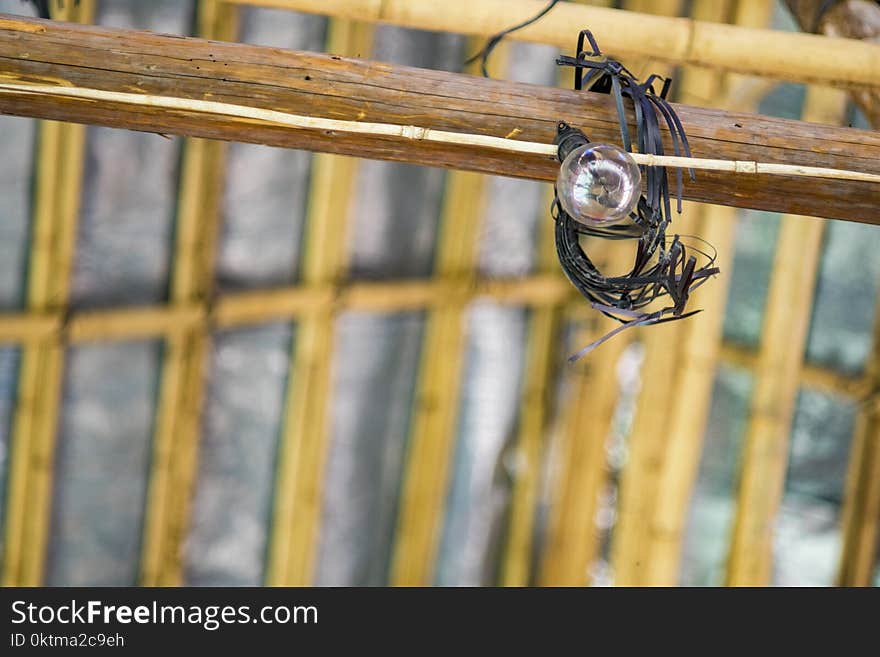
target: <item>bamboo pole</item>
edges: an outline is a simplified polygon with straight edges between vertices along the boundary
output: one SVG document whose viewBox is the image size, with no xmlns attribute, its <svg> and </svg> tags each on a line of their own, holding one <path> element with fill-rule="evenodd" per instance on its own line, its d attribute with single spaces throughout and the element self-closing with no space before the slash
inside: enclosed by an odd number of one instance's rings
<svg viewBox="0 0 880 657">
<path fill-rule="evenodd" d="M 727 25 L 684 18 L 659 16 L 562 2 L 538 22 L 510 35 L 512 39 L 548 44 L 568 49 L 574 47 L 577 29 L 590 28 L 604 51 L 620 56 L 649 58 L 675 65 L 697 65 L 725 71 L 766 76 L 788 81 L 880 88 L 880 46 L 858 41 Z M 302 11 L 398 25 L 409 28 L 453 32 L 485 37 L 499 32 L 538 13 L 547 3 L 542 0 L 445 0 L 440 11 L 437 3 L 417 0 L 234 0 L 243 4 L 282 7 Z"/>
<path fill-rule="evenodd" d="M 140 32 L 80 27 L 22 19 L 0 22 L 0 52 L 4 90 L 0 95 L 0 112 L 194 136 L 220 138 L 419 163 L 542 180 L 553 180 L 558 170 L 555 158 L 538 154 L 511 154 L 503 149 L 428 141 L 416 127 L 429 129 L 434 136 L 446 132 L 502 138 L 519 129 L 519 140 L 545 146 L 552 142 L 558 120 L 565 119 L 587 131 L 593 141 L 615 141 L 619 135 L 614 104 L 606 95 L 572 92 L 433 71 L 427 71 L 304 53 L 289 53 L 251 46 L 177 38 Z M 678 106 L 677 110 L 689 133 L 695 157 L 780 165 L 796 165 L 880 174 L 880 141 L 875 133 Z M 845 180 L 816 182 L 794 176 L 737 175 L 705 170 L 684 187 L 687 199 L 869 222 L 877 221 L 874 184 Z M 324 120 L 371 121 L 392 127 L 400 136 L 346 133 L 343 140 L 335 130 L 300 129 L 224 114 L 245 101 L 253 111 L 279 112 L 286 121 L 290 114 Z M 53 94 L 27 92 L 23 86 L 56 84 Z M 219 103 L 216 113 L 192 110 L 193 103 Z M 94 69 L 94 51 L 102 51 L 101 71 Z M 155 105 L 156 101 L 181 103 L 177 109 Z M 125 96 L 92 97 L 96 91 Z"/>
<path fill-rule="evenodd" d="M 527 586 L 532 578 L 533 550 L 533 535 L 540 490 L 540 472 L 546 443 L 545 434 L 549 432 L 549 415 L 551 411 L 554 364 L 562 307 L 548 306 L 531 309 L 527 334 L 525 381 L 522 396 L 515 450 L 513 479 L 508 524 L 499 582 L 504 586 Z M 555 241 L 551 225 L 545 225 L 538 240 L 536 269 L 542 272 L 558 272 Z M 552 189 L 545 192 L 542 208 L 549 208 L 555 195 Z M 581 4 L 608 6 L 610 0 L 576 0 Z M 561 86 L 566 87 L 570 84 L 570 76 L 561 71 L 557 75 Z"/>
<path fill-rule="evenodd" d="M 298 322 L 288 370 L 288 384 L 283 419 L 266 582 L 271 585 L 311 585 L 314 575 L 322 505 L 324 469 L 329 440 L 328 406 L 330 399 L 330 379 L 335 331 L 335 308 L 331 305 L 317 305 Z M 313 160 L 303 256 L 302 280 L 307 285 L 327 284 L 340 280 L 346 271 L 347 227 L 358 162 L 354 159 L 318 153 Z M 354 55 L 372 51 L 373 29 L 369 26 L 336 19 L 330 23 L 326 46 L 330 52 Z"/>
<path fill-rule="evenodd" d="M 452 278 L 357 282 L 342 284 L 332 283 L 220 294 L 215 301 L 201 300 L 163 306 L 127 307 L 78 311 L 68 314 L 63 311 L 0 313 L 0 343 L 27 345 L 51 337 L 60 337 L 64 342 L 73 344 L 163 337 L 191 330 L 195 324 L 206 321 L 219 330 L 301 318 L 311 312 L 332 307 L 347 310 L 390 313 L 422 310 L 440 307 L 452 300 L 460 304 L 468 304 L 478 298 L 487 298 L 500 305 L 539 308 L 561 305 L 575 299 L 576 292 L 569 283 L 556 274 L 536 274 L 522 278 L 465 280 Z M 745 354 L 734 356 L 741 359 L 749 357 Z"/>
<path fill-rule="evenodd" d="M 667 438 L 669 410 L 676 389 L 684 327 L 679 323 L 662 326 L 659 331 L 644 331 L 643 336 L 645 355 L 640 374 L 642 385 L 638 397 L 633 425 L 627 440 L 627 458 L 619 478 L 617 517 L 612 533 L 611 556 L 614 584 L 624 586 L 641 584 L 649 561 L 649 530 L 659 483 L 659 474 Z M 702 207 L 687 203 L 681 216 L 676 216 L 671 227 L 672 232 L 688 235 L 697 233 Z M 658 4 L 647 0 L 631 0 L 624 7 L 669 16 L 677 16 L 682 8 L 682 2 L 670 0 Z M 649 70 L 669 78 L 673 73 L 668 65 L 658 67 L 650 61 Z M 689 89 L 692 85 L 692 77 L 686 76 L 676 89 Z M 715 4 L 716 9 L 724 9 L 724 2 Z M 664 385 L 656 385 L 659 380 L 664 381 Z"/>
<path fill-rule="evenodd" d="M 456 444 L 460 391 L 460 381 L 466 348 L 465 329 L 467 307 L 461 297 L 451 297 L 449 302 L 429 313 L 426 319 L 415 399 L 410 427 L 390 576 L 392 585 L 423 586 L 432 584 L 438 549 L 444 524 L 450 465 Z M 486 178 L 473 173 L 456 171 L 449 174 L 446 183 L 440 220 L 434 269 L 434 277 L 455 277 L 471 281 L 475 277 L 478 239 L 486 201 Z M 497 49 L 489 63 L 492 75 L 506 67 L 508 47 Z M 470 70 L 476 72 L 476 64 Z"/>
<path fill-rule="evenodd" d="M 867 366 L 866 379 L 868 398 L 860 407 L 853 438 L 842 515 L 842 545 L 836 583 L 841 586 L 870 586 L 877 560 L 878 540 L 880 533 L 880 407 L 877 400 L 877 392 L 880 388 L 880 303 L 875 313 L 873 337 L 873 351 Z"/>
<path fill-rule="evenodd" d="M 696 478 L 717 367 L 728 290 L 731 278 L 730 271 L 696 293 L 693 303 L 705 311 L 683 328 L 676 389 L 680 392 L 670 400 L 668 430 L 648 534 L 647 559 L 641 582 L 648 585 L 671 586 L 678 582 L 683 536 L 691 495 Z M 717 206 L 703 206 L 699 234 L 716 248 L 722 268 L 732 266 L 737 215 L 734 209 Z M 706 98 L 727 98 L 737 109 L 749 111 L 754 107 L 743 105 L 743 97 L 730 97 L 730 91 L 740 88 L 742 81 L 733 76 L 723 77 L 708 71 L 687 70 L 682 92 Z M 771 20 L 773 5 L 766 0 L 739 0 L 734 15 L 736 24 L 754 27 L 765 27 Z M 705 0 L 694 3 L 693 16 L 709 20 L 722 20 L 733 3 L 717 3 Z M 744 101 L 757 104 L 757 99 L 746 96 Z"/>
<path fill-rule="evenodd" d="M 792 418 L 800 382 L 799 376 L 811 313 L 812 301 L 824 227 L 824 220 L 803 221 L 797 217 L 786 215 L 782 219 L 762 330 L 760 352 L 742 464 L 733 539 L 728 563 L 727 582 L 731 585 L 766 585 L 770 583 L 773 557 L 773 530 L 783 493 Z M 837 90 L 809 88 L 803 116 L 811 120 L 832 122 L 843 120 L 846 96 Z"/>
<path fill-rule="evenodd" d="M 3 572 L 3 586 L 38 586 L 43 584 L 51 514 L 55 440 L 59 412 L 64 359 L 64 351 L 59 332 L 52 331 L 42 340 L 24 346 L 20 368 L 16 408 L 11 440 L 11 455 L 7 499 Z M 29 311 L 40 314 L 64 308 L 68 297 L 70 268 L 75 242 L 85 141 L 85 127 L 43 121 L 40 126 L 33 217 L 34 225 L 29 262 L 27 301 Z M 84 0 L 80 5 L 57 9 L 56 17 L 68 21 L 90 22 L 94 14 L 94 2 Z"/>
<path fill-rule="evenodd" d="M 141 570 L 141 583 L 148 586 L 173 586 L 183 584 L 183 549 L 197 468 L 198 445 L 206 363 L 211 346 L 206 323 L 196 316 L 184 328 L 167 334 L 165 340 L 145 515 Z M 226 143 L 191 138 L 185 145 L 181 173 L 170 301 L 173 305 L 191 303 L 209 295 L 213 285 L 213 267 L 219 224 L 219 197 L 222 189 L 226 150 Z M 198 33 L 206 38 L 234 40 L 237 30 L 238 9 L 219 0 L 201 0 L 198 10 Z"/>
</svg>

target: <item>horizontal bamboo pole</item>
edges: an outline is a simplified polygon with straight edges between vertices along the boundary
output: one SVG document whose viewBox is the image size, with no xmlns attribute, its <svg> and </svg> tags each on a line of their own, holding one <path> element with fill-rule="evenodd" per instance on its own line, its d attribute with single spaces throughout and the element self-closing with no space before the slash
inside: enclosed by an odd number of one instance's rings
<svg viewBox="0 0 880 657">
<path fill-rule="evenodd" d="M 121 30 L 9 18 L 0 20 L 0 79 L 4 84 L 57 85 L 64 87 L 215 102 L 322 119 L 393 124 L 398 134 L 369 135 L 274 125 L 250 118 L 82 98 L 19 92 L 0 93 L 0 112 L 150 131 L 277 145 L 551 181 L 559 168 L 554 158 L 545 154 L 513 154 L 484 146 L 440 143 L 419 139 L 413 124 L 436 132 L 451 132 L 501 138 L 517 130 L 521 141 L 549 145 L 560 119 L 584 129 L 593 141 L 614 143 L 619 137 L 615 107 L 607 96 L 306 53 Z M 880 175 L 880 134 L 708 109 L 676 106 L 690 137 L 695 157 L 850 170 Z M 876 184 L 853 181 L 817 181 L 790 176 L 737 175 L 703 170 L 694 182 L 686 181 L 684 196 L 692 200 L 876 223 Z"/>
<path fill-rule="evenodd" d="M 576 292 L 560 275 L 542 274 L 523 278 L 478 280 L 432 279 L 353 283 L 339 286 L 330 284 L 230 293 L 219 296 L 214 303 L 182 303 L 165 306 L 130 307 L 76 311 L 66 318 L 60 313 L 0 313 L 0 343 L 28 344 L 42 340 L 54 333 L 62 334 L 66 342 L 73 343 L 132 340 L 171 335 L 188 331 L 200 323 L 206 323 L 219 330 L 297 318 L 318 308 L 381 313 L 415 311 L 449 304 L 452 299 L 458 303 L 466 303 L 486 296 L 501 305 L 542 307 L 558 305 L 576 297 Z"/>
<path fill-rule="evenodd" d="M 619 56 L 644 57 L 677 65 L 689 64 L 798 82 L 880 88 L 880 45 L 860 41 L 737 26 L 680 18 L 659 16 L 562 2 L 539 21 L 510 35 L 512 39 L 548 44 L 567 49 L 574 48 L 578 29 L 592 29 L 603 51 Z M 232 0 L 241 4 L 268 6 L 390 24 L 411 28 L 486 36 L 500 32 L 538 13 L 546 4 L 546 0 L 449 0 L 438 1 L 411 0 Z"/>
</svg>

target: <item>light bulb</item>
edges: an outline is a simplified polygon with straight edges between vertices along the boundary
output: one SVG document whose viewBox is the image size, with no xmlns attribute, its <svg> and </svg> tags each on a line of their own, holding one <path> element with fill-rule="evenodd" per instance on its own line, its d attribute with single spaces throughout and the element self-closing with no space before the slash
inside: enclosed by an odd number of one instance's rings
<svg viewBox="0 0 880 657">
<path fill-rule="evenodd" d="M 626 219 L 636 206 L 641 192 L 641 174 L 638 166 L 629 154 L 615 146 L 588 143 L 571 151 L 562 163 L 557 180 L 557 196 L 562 207 L 574 220 L 589 226 L 606 226 L 618 223 Z"/>
</svg>

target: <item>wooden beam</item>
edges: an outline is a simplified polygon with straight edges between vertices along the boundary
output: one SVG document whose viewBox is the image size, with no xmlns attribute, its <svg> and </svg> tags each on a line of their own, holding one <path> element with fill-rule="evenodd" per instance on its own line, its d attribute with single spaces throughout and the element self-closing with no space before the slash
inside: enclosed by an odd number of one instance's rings
<svg viewBox="0 0 880 657">
<path fill-rule="evenodd" d="M 324 468 L 329 441 L 328 415 L 337 305 L 324 304 L 313 306 L 297 325 L 288 373 L 288 384 L 283 417 L 266 582 L 271 585 L 309 585 L 313 583 L 323 497 Z M 347 230 L 357 170 L 357 160 L 320 153 L 313 159 L 303 255 L 302 281 L 307 285 L 331 284 L 342 279 L 347 268 Z M 355 55 L 372 51 L 373 27 L 336 19 L 330 23 L 326 45 L 330 52 Z"/>
<path fill-rule="evenodd" d="M 614 104 L 605 96 L 313 54 L 144 33 L 13 18 L 0 19 L 0 74 L 8 80 L 47 82 L 106 90 L 213 100 L 330 118 L 369 120 L 504 137 L 517 128 L 520 139 L 551 143 L 557 121 L 563 118 L 586 130 L 594 141 L 619 140 Z M 544 156 L 515 156 L 488 148 L 423 142 L 404 138 L 346 134 L 271 126 L 239 118 L 6 91 L 0 94 L 1 112 L 175 134 L 261 143 L 551 181 L 559 170 L 554 158 Z M 880 173 L 880 137 L 878 133 L 678 105 L 677 110 L 691 138 L 694 156 L 807 165 Z M 695 183 L 685 183 L 685 197 L 691 200 L 875 223 L 877 186 L 868 182 L 814 180 L 791 177 L 700 172 Z"/>
<path fill-rule="evenodd" d="M 836 37 L 876 44 L 880 41 L 880 4 L 872 0 L 851 0 L 829 3 L 824 0 L 785 0 L 788 6 L 803 31 L 817 33 L 832 37 Z M 880 88 L 860 87 L 851 90 L 852 97 L 874 127 L 880 130 Z"/>
<path fill-rule="evenodd" d="M 590 28 L 596 35 L 603 50 L 619 56 L 644 57 L 674 65 L 689 64 L 733 72 L 768 76 L 798 82 L 880 87 L 880 46 L 862 42 L 771 30 L 741 27 L 677 17 L 661 16 L 562 2 L 540 21 L 509 36 L 514 39 L 572 48 L 579 29 Z M 537 14 L 546 4 L 545 0 L 444 0 L 441 12 L 435 3 L 420 0 L 234 0 L 243 4 L 283 7 L 296 10 L 393 24 L 409 28 L 452 32 L 482 36 L 493 35 Z"/>
<path fill-rule="evenodd" d="M 207 357 L 210 352 L 210 338 L 206 321 L 195 321 L 167 335 L 165 340 L 146 505 L 141 563 L 141 584 L 149 586 L 180 586 L 183 582 L 183 550 L 196 474 L 201 413 Z M 185 143 L 181 172 L 170 300 L 171 304 L 191 303 L 210 295 L 213 285 L 213 267 L 219 224 L 219 207 L 225 165 L 226 143 L 201 139 L 190 139 Z M 198 33 L 207 38 L 233 40 L 237 32 L 238 9 L 219 0 L 201 0 L 198 11 Z"/>
<path fill-rule="evenodd" d="M 3 586 L 38 586 L 43 584 L 52 504 L 55 441 L 60 405 L 65 349 L 59 332 L 52 332 L 23 349 L 19 374 L 18 393 L 11 439 L 11 453 L 6 513 L 3 573 Z M 85 127 L 49 121 L 40 124 L 33 217 L 34 225 L 28 269 L 27 305 L 30 312 L 44 313 L 63 309 L 67 305 L 71 265 L 76 239 L 85 143 Z M 79 6 L 66 6 L 57 17 L 69 21 L 91 21 L 94 14 L 94 2 L 85 0 Z"/>
<path fill-rule="evenodd" d="M 800 383 L 800 373 L 811 315 L 812 302 L 825 222 L 821 220 L 804 220 L 787 214 L 782 219 L 765 310 L 758 363 L 741 468 L 734 532 L 728 563 L 727 582 L 731 585 L 765 586 L 771 583 L 774 527 L 783 495 L 792 421 Z M 805 118 L 830 122 L 844 118 L 846 95 L 839 91 L 809 88 L 803 112 Z"/>
</svg>

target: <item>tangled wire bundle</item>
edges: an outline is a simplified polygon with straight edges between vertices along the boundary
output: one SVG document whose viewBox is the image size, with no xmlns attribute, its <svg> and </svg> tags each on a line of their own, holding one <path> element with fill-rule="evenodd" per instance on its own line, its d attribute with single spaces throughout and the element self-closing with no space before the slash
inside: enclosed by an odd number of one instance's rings
<svg viewBox="0 0 880 657">
<path fill-rule="evenodd" d="M 632 223 L 605 227 L 589 226 L 574 220 L 563 208 L 556 193 L 551 213 L 556 223 L 555 237 L 559 261 L 568 278 L 595 309 L 620 322 L 621 326 L 598 339 L 570 358 L 576 360 L 624 329 L 682 319 L 698 312 L 684 310 L 691 292 L 720 270 L 715 265 L 716 254 L 711 245 L 705 244 L 710 253 L 685 244 L 677 233 L 669 242 L 666 232 L 671 220 L 671 209 L 669 183 L 665 167 L 645 166 L 642 170 L 647 187 L 630 216 Z M 675 155 L 691 156 L 685 130 L 674 110 L 666 100 L 671 80 L 664 78 L 660 94 L 653 87 L 661 78 L 654 74 L 641 83 L 621 63 L 602 55 L 591 32 L 580 32 L 576 57 L 560 56 L 556 64 L 574 67 L 574 89 L 611 94 L 615 100 L 624 150 L 631 152 L 633 144 L 626 117 L 624 98 L 632 102 L 637 127 L 636 144 L 640 153 L 664 155 L 660 117 L 668 128 Z M 632 269 L 622 276 L 605 276 L 585 253 L 580 243 L 581 235 L 590 235 L 608 239 L 636 239 L 638 244 Z M 555 141 L 560 163 L 574 149 L 590 141 L 582 132 L 560 121 Z M 672 304 L 650 313 L 643 310 L 657 298 L 668 296 Z M 680 169 L 676 171 L 677 212 L 681 213 L 682 173 Z M 590 50 L 584 51 L 585 38 L 589 42 Z M 698 268 L 698 254 L 703 262 Z"/>
</svg>

